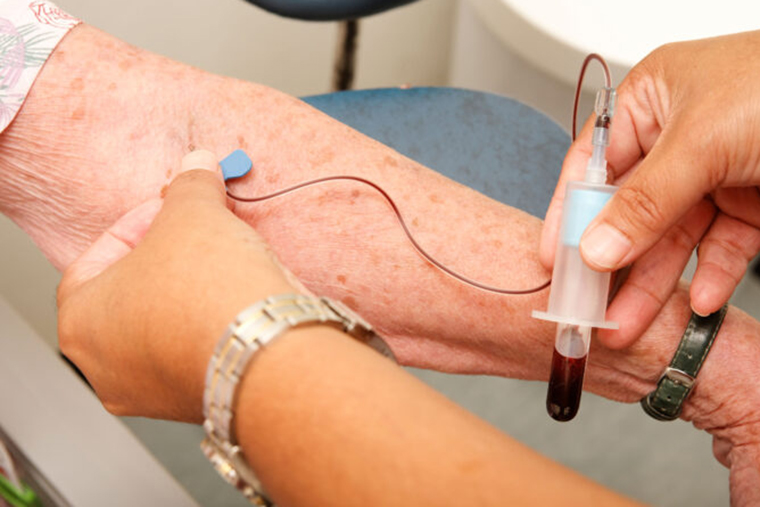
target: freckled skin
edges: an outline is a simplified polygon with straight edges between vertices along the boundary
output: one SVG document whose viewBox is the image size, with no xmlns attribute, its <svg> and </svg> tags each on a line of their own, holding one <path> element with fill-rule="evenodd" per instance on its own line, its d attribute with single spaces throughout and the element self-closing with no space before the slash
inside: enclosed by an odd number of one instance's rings
<svg viewBox="0 0 760 507">
<path fill-rule="evenodd" d="M 394 168 L 398 167 L 398 161 L 393 157 L 388 156 L 384 158 L 383 162 L 386 166 L 390 168 Z"/>
<path fill-rule="evenodd" d="M 335 152 L 332 150 L 326 150 L 318 156 L 313 159 L 312 162 L 315 166 L 321 166 L 326 167 L 335 160 L 336 156 Z"/>
</svg>

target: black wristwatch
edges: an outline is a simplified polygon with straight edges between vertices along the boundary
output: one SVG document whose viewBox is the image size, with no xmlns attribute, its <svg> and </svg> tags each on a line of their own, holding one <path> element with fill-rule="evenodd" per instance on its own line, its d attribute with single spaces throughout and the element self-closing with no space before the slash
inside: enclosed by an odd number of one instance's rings
<svg viewBox="0 0 760 507">
<path fill-rule="evenodd" d="M 641 405 L 646 413 L 657 420 L 668 421 L 673 420 L 679 417 L 684 402 L 692 391 L 696 378 L 711 348 L 727 312 L 727 305 L 718 311 L 705 317 L 693 313 L 682 337 L 678 348 L 670 364 L 664 371 L 659 380 L 655 389 L 641 400 Z"/>
</svg>

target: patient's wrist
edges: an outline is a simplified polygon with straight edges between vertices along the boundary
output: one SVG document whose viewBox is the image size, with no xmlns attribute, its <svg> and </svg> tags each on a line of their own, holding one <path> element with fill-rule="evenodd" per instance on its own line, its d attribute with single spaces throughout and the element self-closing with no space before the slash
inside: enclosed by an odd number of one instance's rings
<svg viewBox="0 0 760 507">
<path fill-rule="evenodd" d="M 164 87 L 164 97 L 152 91 L 185 67 L 130 46 L 88 25 L 78 25 L 62 40 L 42 70 L 17 118 L 0 137 L 0 210 L 24 229 L 57 268 L 62 269 L 77 257 L 116 219 L 137 205 L 159 194 L 162 186 L 170 181 L 178 162 L 188 149 L 184 139 L 191 111 L 180 109 L 178 102 L 186 91 Z M 174 125 L 174 131 L 159 135 L 168 123 Z M 158 106 L 161 114 L 153 114 Z"/>
<path fill-rule="evenodd" d="M 760 436 L 760 426 L 757 421 L 760 414 L 760 383 L 755 380 L 760 366 L 760 323 L 737 308 L 731 306 L 711 349 L 698 375 L 693 391 L 684 404 L 681 417 L 715 436 L 720 436 L 736 444 L 749 433 Z M 670 298 L 658 317 L 643 337 L 625 352 L 624 359 L 616 361 L 623 373 L 629 376 L 628 385 L 630 393 L 624 397 L 626 401 L 634 402 L 653 390 L 660 376 L 671 360 L 691 315 L 688 292 L 685 288 L 679 288 Z"/>
<path fill-rule="evenodd" d="M 723 325 L 698 377 L 698 383 L 694 394 L 685 407 L 684 418 L 694 421 L 695 426 L 711 432 L 722 432 L 726 438 L 735 439 L 737 443 L 749 433 L 760 438 L 760 382 L 757 382 L 757 373 L 760 367 L 760 324 L 755 320 L 737 308 L 732 307 L 727 314 Z"/>
</svg>

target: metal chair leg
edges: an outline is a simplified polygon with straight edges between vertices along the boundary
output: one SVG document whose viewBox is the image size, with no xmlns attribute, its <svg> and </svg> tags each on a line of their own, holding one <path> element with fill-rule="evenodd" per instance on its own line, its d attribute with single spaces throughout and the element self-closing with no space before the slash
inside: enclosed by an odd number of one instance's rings
<svg viewBox="0 0 760 507">
<path fill-rule="evenodd" d="M 355 19 L 339 22 L 340 29 L 338 47 L 333 77 L 332 90 L 339 91 L 350 90 L 353 85 L 355 70 L 355 65 L 359 28 L 359 20 Z"/>
</svg>

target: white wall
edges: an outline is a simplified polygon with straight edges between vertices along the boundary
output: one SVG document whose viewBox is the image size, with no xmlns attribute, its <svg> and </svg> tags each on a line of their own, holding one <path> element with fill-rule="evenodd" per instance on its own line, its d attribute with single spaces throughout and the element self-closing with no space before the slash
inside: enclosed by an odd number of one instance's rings
<svg viewBox="0 0 760 507">
<path fill-rule="evenodd" d="M 136 45 L 213 72 L 263 83 L 296 95 L 329 92 L 330 77 L 337 38 L 337 25 L 333 23 L 302 22 L 272 15 L 241 0 L 132 0 L 128 2 L 111 0 L 57 0 L 59 5 L 88 22 Z M 357 87 L 395 86 L 399 84 L 434 85 L 444 84 L 447 74 L 449 35 L 455 0 L 423 0 L 413 4 L 362 20 Z"/>
<path fill-rule="evenodd" d="M 549 75 L 537 66 L 535 62 L 529 62 L 507 48 L 502 40 L 493 33 L 480 16 L 469 0 L 463 0 L 459 5 L 453 36 L 450 71 L 449 85 L 459 87 L 490 92 L 512 97 L 543 112 L 569 131 L 571 125 L 572 107 L 574 95 L 574 86 Z M 593 94 L 584 92 L 579 113 L 581 123 L 593 109 Z M 589 82 L 598 76 L 590 74 Z"/>
</svg>

